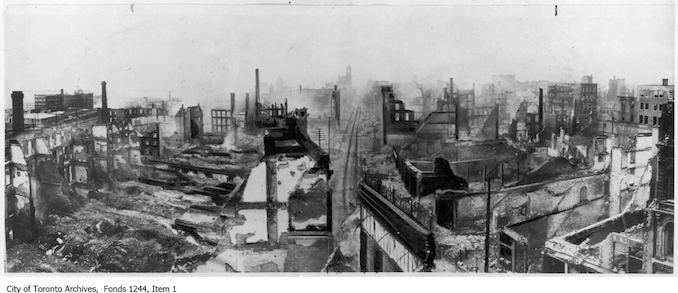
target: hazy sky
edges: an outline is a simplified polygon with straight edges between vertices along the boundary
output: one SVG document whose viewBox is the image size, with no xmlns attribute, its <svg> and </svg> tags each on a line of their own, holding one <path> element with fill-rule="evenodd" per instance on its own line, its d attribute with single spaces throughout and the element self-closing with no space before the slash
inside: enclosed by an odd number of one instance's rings
<svg viewBox="0 0 678 293">
<path fill-rule="evenodd" d="M 145 96 L 167 97 L 169 91 L 185 100 L 213 99 L 227 96 L 229 92 L 254 92 L 254 68 L 259 68 L 262 82 L 274 82 L 280 75 L 291 87 L 309 87 L 326 81 L 333 82 L 349 63 L 353 67 L 354 84 L 361 86 L 368 80 L 419 81 L 447 80 L 451 77 L 464 88 L 489 82 L 491 74 L 515 74 L 518 80 L 580 80 L 582 75 L 593 74 L 594 82 L 606 85 L 611 76 L 623 77 L 630 84 L 659 83 L 663 77 L 674 83 L 674 2 L 655 1 L 654 5 L 559 5 L 556 17 L 554 5 L 414 6 L 301 6 L 143 5 L 120 5 L 69 5 L 7 6 L 5 12 L 5 103 L 9 103 L 11 90 L 23 90 L 28 101 L 37 92 L 80 89 L 100 95 L 101 80 L 107 81 L 108 95 L 114 107 L 121 98 Z"/>
</svg>

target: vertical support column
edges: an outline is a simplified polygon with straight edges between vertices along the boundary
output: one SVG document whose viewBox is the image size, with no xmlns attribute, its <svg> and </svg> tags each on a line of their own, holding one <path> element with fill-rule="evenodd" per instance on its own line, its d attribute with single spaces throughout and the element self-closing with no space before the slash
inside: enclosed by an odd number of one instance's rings
<svg viewBox="0 0 678 293">
<path fill-rule="evenodd" d="M 230 101 L 230 116 L 228 120 L 229 127 L 229 131 L 232 131 L 234 140 L 233 145 L 236 149 L 237 147 L 237 140 L 238 142 L 237 133 L 237 126 L 235 114 L 236 102 L 235 97 L 235 93 L 231 93 L 230 96 L 231 100 Z"/>
<path fill-rule="evenodd" d="M 235 93 L 230 93 L 230 100 L 231 118 L 235 117 L 233 116 L 235 113 Z"/>
<path fill-rule="evenodd" d="M 543 89 L 541 88 L 539 88 L 539 102 L 538 117 L 539 119 L 538 124 L 538 128 L 537 133 L 538 133 L 542 131 L 544 127 L 543 122 Z"/>
<path fill-rule="evenodd" d="M 341 97 L 340 92 L 341 91 L 337 90 L 336 101 L 336 117 L 337 123 L 336 128 L 339 129 L 341 128 Z"/>
<path fill-rule="evenodd" d="M 483 180 L 486 182 L 487 188 L 486 216 L 485 247 L 485 255 L 484 272 L 489 273 L 489 265 L 490 243 L 490 229 L 491 209 L 490 204 L 491 206 L 491 190 L 490 181 L 487 177 L 487 166 L 484 166 L 483 171 Z"/>
<path fill-rule="evenodd" d="M 102 104 L 101 123 L 108 123 L 109 121 L 109 115 L 107 103 L 106 83 L 107 82 L 103 81 L 101 82 L 102 88 Z"/>
<path fill-rule="evenodd" d="M 455 99 L 455 140 L 459 140 L 460 116 L 461 111 L 460 106 L 460 102 L 458 98 L 456 101 Z"/>
<path fill-rule="evenodd" d="M 387 133 L 388 128 L 390 125 L 390 111 L 388 111 L 388 109 L 386 95 L 384 88 L 382 86 L 381 90 L 382 94 L 382 124 L 383 128 L 382 131 L 383 141 L 383 145 L 387 145 L 387 139 L 388 131 Z"/>
<path fill-rule="evenodd" d="M 260 100 L 259 78 L 259 68 L 255 69 L 255 114 L 254 118 L 255 120 L 258 116 L 260 111 L 259 106 Z"/>
<path fill-rule="evenodd" d="M 157 124 L 156 130 L 157 128 L 157 137 L 155 138 L 157 142 L 157 155 L 159 158 L 162 154 L 162 147 L 161 142 L 162 144 L 161 135 L 161 124 L 159 121 Z M 131 160 L 127 161 L 130 162 L 131 162 Z"/>
<path fill-rule="evenodd" d="M 451 135 L 450 126 L 452 120 L 451 115 L 450 97 L 447 91 L 447 88 L 443 88 L 442 93 L 443 91 L 443 99 L 445 99 L 445 103 L 447 103 L 447 113 L 448 118 L 447 125 L 447 137 L 448 139 Z M 441 108 L 444 108 L 444 106 L 441 106 Z"/>
<path fill-rule="evenodd" d="M 276 157 L 269 156 L 265 158 L 266 166 L 266 200 L 267 204 L 266 208 L 267 220 L 267 232 L 269 245 L 276 244 L 278 239 L 277 222 L 277 186 L 278 182 L 277 177 L 277 167 L 276 165 L 277 161 Z"/>
</svg>

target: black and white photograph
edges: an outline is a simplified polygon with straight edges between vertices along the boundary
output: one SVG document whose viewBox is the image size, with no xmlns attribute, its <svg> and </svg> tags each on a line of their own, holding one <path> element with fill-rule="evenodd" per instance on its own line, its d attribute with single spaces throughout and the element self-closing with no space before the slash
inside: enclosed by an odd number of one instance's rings
<svg viewBox="0 0 678 293">
<path fill-rule="evenodd" d="M 139 2 L 94 1 L 24 2 L 3 2 L 5 196 L 2 240 L 3 276 L 130 276 L 147 273 L 167 279 L 144 288 L 113 282 L 62 291 L 28 286 L 29 292 L 195 292 L 187 287 L 173 287 L 172 278 L 180 276 L 386 276 L 385 283 L 400 276 L 484 276 L 476 284 L 495 276 L 674 274 L 674 164 L 675 4 L 673 0 L 566 2 L 434 1 L 323 1 L 319 3 L 287 1 Z M 3 288 L 7 292 L 27 292 L 20 286 Z"/>
</svg>

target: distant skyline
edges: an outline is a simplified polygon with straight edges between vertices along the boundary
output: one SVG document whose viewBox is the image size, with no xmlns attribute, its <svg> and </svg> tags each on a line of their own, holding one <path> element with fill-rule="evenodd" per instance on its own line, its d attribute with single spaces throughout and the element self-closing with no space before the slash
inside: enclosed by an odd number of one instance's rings
<svg viewBox="0 0 678 293">
<path fill-rule="evenodd" d="M 261 80 L 273 84 L 280 76 L 290 88 L 315 86 L 334 81 L 347 65 L 353 67 L 353 86 L 360 89 L 367 80 L 412 81 L 433 83 L 453 77 L 462 88 L 488 83 L 494 74 L 514 74 L 518 80 L 580 81 L 582 76 L 592 74 L 595 82 L 605 88 L 613 76 L 625 79 L 630 88 L 635 84 L 658 84 L 665 77 L 674 85 L 674 6 L 667 0 L 664 5 L 559 5 L 556 17 L 553 5 L 467 6 L 299 6 L 141 5 L 118 5 L 64 5 L 8 6 L 5 15 L 5 103 L 9 104 L 11 91 L 22 90 L 28 102 L 35 93 L 82 90 L 100 95 L 101 81 L 106 80 L 111 107 L 123 106 L 121 98 L 151 96 L 167 98 L 168 92 L 187 101 L 211 100 L 226 97 L 229 92 L 254 92 L 254 70 L 259 67 Z"/>
</svg>

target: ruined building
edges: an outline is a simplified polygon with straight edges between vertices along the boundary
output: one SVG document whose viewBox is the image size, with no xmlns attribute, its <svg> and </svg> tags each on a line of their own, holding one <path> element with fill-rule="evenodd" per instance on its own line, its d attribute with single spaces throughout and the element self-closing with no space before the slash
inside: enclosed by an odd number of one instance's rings
<svg viewBox="0 0 678 293">
<path fill-rule="evenodd" d="M 646 273 L 673 273 L 674 243 L 674 233 L 675 229 L 674 220 L 675 214 L 674 179 L 674 103 L 672 100 L 662 105 L 662 122 L 660 126 L 657 158 L 653 166 L 654 171 L 650 199 L 647 210 L 645 237 Z"/>
<path fill-rule="evenodd" d="M 220 133 L 222 134 L 227 132 L 229 123 L 227 119 L 231 118 L 230 113 L 231 111 L 226 109 L 220 108 L 211 109 L 211 115 L 212 133 Z"/>
<path fill-rule="evenodd" d="M 636 164 L 615 158 L 622 154 L 623 150 L 617 147 L 612 149 L 613 154 L 610 178 L 610 217 L 592 225 L 549 240 L 544 248 L 544 272 L 578 273 L 673 273 L 674 214 L 673 183 L 673 122 L 668 122 L 661 125 L 659 131 L 659 142 L 649 154 L 655 157 L 642 159 L 646 167 L 632 173 L 625 174 L 621 171 L 629 167 L 636 169 Z M 664 103 L 662 119 L 673 121 L 673 102 Z M 637 172 L 641 174 L 635 183 L 633 174 Z M 640 144 L 636 148 L 644 148 Z"/>
<path fill-rule="evenodd" d="M 417 128 L 419 121 L 414 116 L 414 111 L 406 109 L 403 101 L 396 99 L 393 87 L 389 85 L 390 86 L 381 86 L 381 101 L 382 109 L 381 113 L 383 129 L 382 128 L 383 138 L 383 143 L 388 144 L 388 136 L 392 134 L 413 134 Z"/>
<path fill-rule="evenodd" d="M 202 110 L 199 105 L 186 108 L 182 106 L 175 115 L 176 119 L 177 126 L 182 136 L 184 141 L 200 141 L 203 137 L 203 126 L 204 128 L 203 119 L 203 114 Z"/>
<path fill-rule="evenodd" d="M 589 75 L 582 78 L 582 82 L 575 87 L 575 97 L 576 105 L 574 111 L 574 115 L 578 124 L 581 124 L 580 129 L 592 122 L 597 117 L 598 113 L 597 106 L 598 108 L 598 87 L 597 83 L 593 83 L 592 76 Z"/>
<path fill-rule="evenodd" d="M 547 108 L 547 113 L 554 115 L 556 122 L 556 129 L 564 128 L 567 134 L 574 134 L 572 126 L 574 113 L 575 103 L 572 85 L 553 85 L 549 86 L 548 97 L 545 104 Z"/>
<path fill-rule="evenodd" d="M 636 114 L 638 118 L 637 123 L 642 124 L 650 125 L 657 128 L 661 123 L 661 118 L 663 110 L 662 107 L 669 101 L 674 101 L 674 86 L 668 84 L 668 79 L 663 79 L 661 85 L 638 85 L 637 102 L 639 106 L 634 114 Z"/>
<path fill-rule="evenodd" d="M 21 145 L 15 140 L 10 140 L 5 146 L 5 193 L 5 237 L 6 241 L 14 240 L 31 241 L 35 235 L 33 230 L 35 223 L 35 209 L 32 186 L 28 168 Z"/>
</svg>

